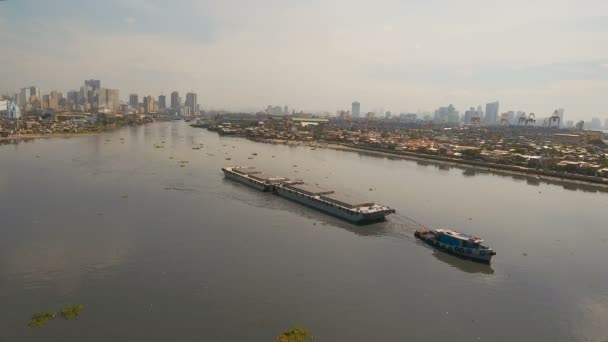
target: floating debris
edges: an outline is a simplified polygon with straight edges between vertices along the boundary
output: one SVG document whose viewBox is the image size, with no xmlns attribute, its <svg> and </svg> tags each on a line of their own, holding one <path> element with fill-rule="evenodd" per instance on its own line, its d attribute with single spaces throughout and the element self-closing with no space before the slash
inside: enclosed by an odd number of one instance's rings
<svg viewBox="0 0 608 342">
<path fill-rule="evenodd" d="M 71 320 L 77 318 L 81 313 L 85 305 L 79 304 L 78 305 L 70 306 L 67 305 L 62 308 L 61 313 L 62 317 L 67 320 Z"/>
<path fill-rule="evenodd" d="M 230 158 L 225 158 L 225 160 L 229 160 L 228 161 L 232 159 Z"/>
<path fill-rule="evenodd" d="M 202 148 L 200 147 L 192 147 L 193 150 L 199 150 Z"/>
<path fill-rule="evenodd" d="M 294 167 L 298 167 L 295 163 L 293 166 Z"/>
<path fill-rule="evenodd" d="M 255 158 L 251 157 L 248 157 L 249 160 L 250 158 L 250 160 Z"/>
<path fill-rule="evenodd" d="M 184 161 L 180 161 L 177 163 L 182 164 L 188 164 L 189 162 L 190 161 L 186 161 L 182 160 Z"/>
<path fill-rule="evenodd" d="M 56 317 L 56 312 L 44 312 L 42 313 L 37 313 L 33 315 L 29 323 L 28 324 L 29 327 L 35 328 L 39 328 L 44 326 L 51 320 L 55 319 Z"/>
<path fill-rule="evenodd" d="M 123 194 L 121 197 L 124 199 L 128 198 L 128 195 L 127 194 Z"/>
<path fill-rule="evenodd" d="M 253 156 L 258 156 L 258 153 L 252 153 Z"/>
</svg>

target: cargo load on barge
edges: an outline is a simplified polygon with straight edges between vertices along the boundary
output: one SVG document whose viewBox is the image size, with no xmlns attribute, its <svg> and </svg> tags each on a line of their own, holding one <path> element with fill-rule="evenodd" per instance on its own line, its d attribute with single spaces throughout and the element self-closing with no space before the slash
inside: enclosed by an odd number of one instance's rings
<svg viewBox="0 0 608 342">
<path fill-rule="evenodd" d="M 310 207 L 317 209 L 326 213 L 348 221 L 352 223 L 361 224 L 385 220 L 385 216 L 396 212 L 395 210 L 385 206 L 378 205 L 370 201 L 359 201 L 337 194 L 332 190 L 322 188 L 318 186 L 308 184 L 301 181 L 295 181 L 282 177 L 271 176 L 265 175 L 260 171 L 252 167 L 224 167 L 222 170 L 227 178 L 234 180 L 262 191 L 268 191 L 273 192 L 280 196 Z"/>
<path fill-rule="evenodd" d="M 287 180 L 286 178 L 268 175 L 264 174 L 260 171 L 253 167 L 225 167 L 221 169 L 224 173 L 225 177 L 265 192 L 274 190 L 274 186 L 282 182 Z"/>
</svg>

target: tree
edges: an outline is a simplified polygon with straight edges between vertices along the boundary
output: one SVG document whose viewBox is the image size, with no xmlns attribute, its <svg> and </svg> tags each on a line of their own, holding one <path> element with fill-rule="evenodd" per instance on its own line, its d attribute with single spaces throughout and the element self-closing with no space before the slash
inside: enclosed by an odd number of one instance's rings
<svg viewBox="0 0 608 342">
<path fill-rule="evenodd" d="M 284 332 L 279 336 L 277 338 L 277 342 L 310 342 L 314 339 L 312 335 L 306 328 L 295 327 L 291 329 Z"/>
</svg>

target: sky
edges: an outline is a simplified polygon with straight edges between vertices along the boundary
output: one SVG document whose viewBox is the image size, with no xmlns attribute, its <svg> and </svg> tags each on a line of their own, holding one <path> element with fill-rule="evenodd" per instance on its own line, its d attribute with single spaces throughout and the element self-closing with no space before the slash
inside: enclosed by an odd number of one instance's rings
<svg viewBox="0 0 608 342">
<path fill-rule="evenodd" d="M 508 1 L 468 0 L 215 0 L 53 0 L 0 0 L 0 93 L 12 92 L 22 87 L 36 85 L 44 91 L 78 89 L 86 78 L 101 79 L 104 87 L 120 89 L 122 98 L 127 99 L 129 93 L 157 96 L 162 93 L 195 91 L 203 109 L 260 110 L 270 104 L 311 111 L 331 111 L 349 109 L 351 101 L 359 101 L 363 111 L 390 110 L 394 113 L 425 111 L 452 104 L 463 113 L 468 107 L 500 100 L 500 111 L 519 110 L 536 113 L 537 117 L 549 116 L 556 108 L 565 108 L 567 119 L 608 118 L 608 0 L 512 0 Z"/>
</svg>

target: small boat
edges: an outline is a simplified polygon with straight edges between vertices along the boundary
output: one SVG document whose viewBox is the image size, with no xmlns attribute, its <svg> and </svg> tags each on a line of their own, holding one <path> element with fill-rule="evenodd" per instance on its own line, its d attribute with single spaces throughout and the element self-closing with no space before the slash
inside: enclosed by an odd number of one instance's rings
<svg viewBox="0 0 608 342">
<path fill-rule="evenodd" d="M 483 241 L 482 239 L 465 234 L 446 229 L 442 229 L 430 230 L 425 228 L 417 229 L 414 235 L 418 238 L 430 245 L 438 248 L 450 253 L 477 261 L 489 262 L 496 252 L 487 246 L 482 245 Z"/>
</svg>

